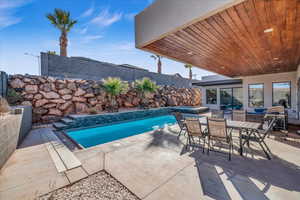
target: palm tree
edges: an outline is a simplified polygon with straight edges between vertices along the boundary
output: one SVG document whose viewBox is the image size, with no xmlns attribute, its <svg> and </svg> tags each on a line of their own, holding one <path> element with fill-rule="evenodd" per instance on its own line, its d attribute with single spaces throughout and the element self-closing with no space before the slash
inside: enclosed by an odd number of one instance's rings
<svg viewBox="0 0 300 200">
<path fill-rule="evenodd" d="M 120 78 L 116 78 L 108 77 L 108 78 L 103 80 L 103 87 L 107 94 L 109 102 L 110 102 L 110 107 L 108 107 L 108 110 L 114 112 L 114 111 L 118 111 L 118 104 L 116 98 L 118 95 L 126 93 L 128 90 L 128 84 L 126 81 L 122 81 Z"/>
<path fill-rule="evenodd" d="M 192 67 L 194 67 L 190 64 L 185 64 L 184 67 L 188 69 L 189 69 L 189 79 L 192 80 L 192 75 L 193 77 L 192 71 Z"/>
<path fill-rule="evenodd" d="M 153 93 L 157 91 L 158 87 L 155 82 L 151 81 L 150 79 L 145 77 L 146 78 L 144 78 L 140 80 L 136 80 L 134 83 L 134 87 L 139 91 L 141 95 L 140 97 L 142 101 L 141 107 L 146 108 L 147 108 L 149 103 L 148 102 L 148 94 L 149 94 Z"/>
<path fill-rule="evenodd" d="M 151 59 L 152 58 L 155 60 L 157 60 L 158 73 L 161 74 L 162 72 L 162 64 L 161 60 L 163 57 L 159 55 L 151 55 Z"/>
<path fill-rule="evenodd" d="M 77 22 L 77 20 L 72 20 L 70 17 L 70 12 L 59 9 L 55 9 L 53 14 L 47 14 L 46 16 L 53 25 L 61 31 L 60 42 L 60 55 L 63 56 L 67 56 L 67 47 L 68 43 L 67 34 L 71 29 Z"/>
</svg>

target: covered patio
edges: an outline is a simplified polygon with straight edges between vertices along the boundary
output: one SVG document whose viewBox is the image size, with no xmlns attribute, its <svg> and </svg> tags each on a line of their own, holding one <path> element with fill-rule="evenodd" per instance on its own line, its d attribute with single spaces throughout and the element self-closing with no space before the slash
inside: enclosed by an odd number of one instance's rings
<svg viewBox="0 0 300 200">
<path fill-rule="evenodd" d="M 215 97 L 214 101 L 207 101 L 207 92 L 213 92 L 217 94 L 227 92 L 226 89 L 241 88 L 239 96 L 244 109 L 251 111 L 258 107 L 265 108 L 278 104 L 277 98 L 282 98 L 288 102 L 287 110 L 292 118 L 298 118 L 299 96 L 299 60 L 300 56 L 299 49 L 300 2 L 296 0 L 215 0 L 208 1 L 190 0 L 184 1 L 158 0 L 136 16 L 136 47 L 140 49 L 201 68 L 233 79 L 233 85 L 210 85 L 200 86 L 203 90 L 203 101 L 205 106 L 219 109 L 222 102 L 220 95 Z M 282 97 L 278 89 L 279 85 L 286 85 L 286 97 Z M 258 90 L 258 86 L 260 95 L 256 95 L 253 101 L 253 91 Z"/>
</svg>

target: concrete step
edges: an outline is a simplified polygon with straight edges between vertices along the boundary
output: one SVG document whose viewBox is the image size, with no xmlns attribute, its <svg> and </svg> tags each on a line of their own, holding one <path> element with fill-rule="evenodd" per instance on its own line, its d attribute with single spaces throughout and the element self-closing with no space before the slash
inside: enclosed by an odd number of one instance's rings
<svg viewBox="0 0 300 200">
<path fill-rule="evenodd" d="M 57 130 L 62 130 L 67 128 L 68 126 L 69 125 L 59 122 L 55 122 L 57 123 L 53 123 L 53 127 Z"/>
<path fill-rule="evenodd" d="M 74 120 L 70 118 L 64 118 L 60 119 L 60 121 L 61 123 L 69 125 L 70 124 L 73 122 L 74 122 Z"/>
</svg>

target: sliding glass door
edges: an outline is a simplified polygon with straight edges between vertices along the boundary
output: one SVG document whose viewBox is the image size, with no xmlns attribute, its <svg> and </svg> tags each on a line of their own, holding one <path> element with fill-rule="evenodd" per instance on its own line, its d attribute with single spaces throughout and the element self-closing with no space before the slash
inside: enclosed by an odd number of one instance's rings
<svg viewBox="0 0 300 200">
<path fill-rule="evenodd" d="M 243 92 L 242 88 L 221 88 L 220 91 L 220 97 L 221 109 L 224 110 L 241 109 L 243 108 Z"/>
</svg>

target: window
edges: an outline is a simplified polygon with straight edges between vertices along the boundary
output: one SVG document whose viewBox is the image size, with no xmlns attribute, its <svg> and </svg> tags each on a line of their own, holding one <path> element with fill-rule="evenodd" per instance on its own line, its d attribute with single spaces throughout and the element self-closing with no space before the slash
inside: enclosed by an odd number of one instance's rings
<svg viewBox="0 0 300 200">
<path fill-rule="evenodd" d="M 249 102 L 249 107 L 264 107 L 264 85 L 262 84 L 249 84 L 248 88 Z"/>
<path fill-rule="evenodd" d="M 286 108 L 290 108 L 291 102 L 291 83 L 289 82 L 278 82 L 272 84 L 273 98 L 272 96 L 273 101 L 272 102 L 273 106 L 280 105 L 284 106 Z"/>
<path fill-rule="evenodd" d="M 209 104 L 217 104 L 217 89 L 206 89 L 206 103 Z"/>
<path fill-rule="evenodd" d="M 220 91 L 220 105 L 222 110 L 235 109 L 235 110 L 244 108 L 243 107 L 243 89 L 241 88 L 221 88 Z"/>
</svg>

